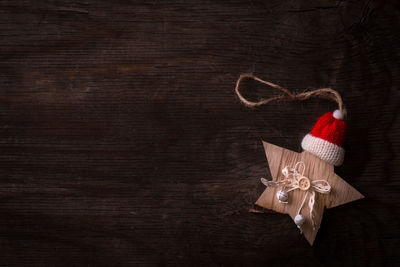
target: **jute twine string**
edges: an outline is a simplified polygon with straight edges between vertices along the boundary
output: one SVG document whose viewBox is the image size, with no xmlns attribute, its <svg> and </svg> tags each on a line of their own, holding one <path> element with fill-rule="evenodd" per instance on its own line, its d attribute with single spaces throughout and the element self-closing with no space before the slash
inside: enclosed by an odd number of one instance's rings
<svg viewBox="0 0 400 267">
<path fill-rule="evenodd" d="M 249 107 L 256 107 L 264 105 L 272 102 L 287 101 L 303 101 L 315 97 L 333 100 L 337 103 L 340 110 L 345 116 L 346 110 L 343 103 L 341 96 L 338 92 L 330 88 L 322 88 L 310 91 L 299 93 L 293 93 L 287 89 L 283 87 L 278 85 L 261 79 L 252 74 L 246 73 L 245 74 L 241 74 L 236 83 L 235 91 L 240 100 L 244 104 Z M 252 79 L 261 83 L 277 89 L 285 93 L 286 94 L 261 100 L 257 102 L 249 101 L 240 93 L 239 88 L 240 84 L 243 79 Z"/>
<path fill-rule="evenodd" d="M 280 180 L 276 182 L 266 180 L 265 178 L 261 178 L 261 182 L 268 187 L 277 187 L 283 185 L 283 189 L 288 193 L 297 189 L 302 190 L 306 190 L 300 186 L 300 180 L 305 178 L 311 182 L 310 187 L 308 188 L 300 206 L 299 207 L 296 215 L 300 214 L 305 204 L 308 195 L 310 194 L 308 204 L 309 210 L 309 214 L 312 224 L 314 230 L 316 226 L 314 219 L 314 207 L 316 195 L 315 192 L 323 194 L 327 194 L 331 192 L 331 187 L 328 181 L 322 179 L 312 180 L 304 176 L 306 166 L 304 162 L 300 161 L 295 164 L 293 168 L 291 168 L 288 166 L 284 167 L 281 171 L 285 178 Z M 301 165 L 301 174 L 298 170 Z"/>
</svg>

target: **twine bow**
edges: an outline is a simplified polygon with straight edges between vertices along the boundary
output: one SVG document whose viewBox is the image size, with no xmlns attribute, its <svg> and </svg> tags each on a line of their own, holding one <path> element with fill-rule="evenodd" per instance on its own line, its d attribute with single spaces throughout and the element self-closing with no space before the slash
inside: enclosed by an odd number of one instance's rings
<svg viewBox="0 0 400 267">
<path fill-rule="evenodd" d="M 282 173 L 284 178 L 277 182 L 269 181 L 264 178 L 261 178 L 261 181 L 264 185 L 274 187 L 278 186 L 282 184 L 283 186 L 283 190 L 286 190 L 288 192 L 298 189 L 306 191 L 306 193 L 303 199 L 302 203 L 299 208 L 297 214 L 300 214 L 301 211 L 309 194 L 310 194 L 308 205 L 310 213 L 310 217 L 312 221 L 313 229 L 315 229 L 315 225 L 313 212 L 315 201 L 315 192 L 323 194 L 327 194 L 331 191 L 331 187 L 329 183 L 325 180 L 314 180 L 310 181 L 310 179 L 304 176 L 305 168 L 306 168 L 304 162 L 297 162 L 293 168 L 286 167 L 282 169 Z M 301 175 L 299 172 L 297 167 L 302 166 Z"/>
</svg>

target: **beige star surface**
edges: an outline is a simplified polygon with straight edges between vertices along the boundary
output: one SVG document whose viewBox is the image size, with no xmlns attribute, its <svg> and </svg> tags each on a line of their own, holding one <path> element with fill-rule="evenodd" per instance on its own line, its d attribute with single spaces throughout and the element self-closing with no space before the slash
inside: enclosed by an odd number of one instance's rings
<svg viewBox="0 0 400 267">
<path fill-rule="evenodd" d="M 350 202 L 363 198 L 364 196 L 346 182 L 340 177 L 334 173 L 334 166 L 322 160 L 308 152 L 298 153 L 263 141 L 263 143 L 272 178 L 272 181 L 277 181 L 284 177 L 281 170 L 287 166 L 294 167 L 297 162 L 301 161 L 305 163 L 305 171 L 304 176 L 308 177 L 310 181 L 322 179 L 328 181 L 331 186 L 331 191 L 327 194 L 316 193 L 314 208 L 314 215 L 315 229 L 313 229 L 311 217 L 310 218 L 308 205 L 304 205 L 300 213 L 306 218 L 306 222 L 301 226 L 301 230 L 308 242 L 312 245 L 314 241 L 321 223 L 323 213 L 325 208 L 332 208 Z M 288 203 L 280 203 L 275 194 L 283 188 L 277 187 L 267 187 L 255 204 L 264 208 L 273 210 L 280 213 L 285 213 L 290 215 L 294 219 L 306 193 L 307 192 L 299 189 L 289 192 L 289 199 Z M 309 203 L 307 198 L 306 203 Z"/>
</svg>

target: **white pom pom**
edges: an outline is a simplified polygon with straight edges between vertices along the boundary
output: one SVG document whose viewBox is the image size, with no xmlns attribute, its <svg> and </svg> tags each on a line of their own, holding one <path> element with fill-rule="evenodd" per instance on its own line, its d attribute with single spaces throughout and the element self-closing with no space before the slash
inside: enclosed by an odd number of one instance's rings
<svg viewBox="0 0 400 267">
<path fill-rule="evenodd" d="M 301 227 L 304 223 L 306 219 L 303 215 L 299 214 L 297 214 L 294 219 L 295 224 L 299 227 Z"/>
<path fill-rule="evenodd" d="M 339 110 L 335 110 L 333 113 L 333 117 L 337 119 L 342 120 L 344 119 L 344 115 L 343 112 L 342 112 Z"/>
</svg>

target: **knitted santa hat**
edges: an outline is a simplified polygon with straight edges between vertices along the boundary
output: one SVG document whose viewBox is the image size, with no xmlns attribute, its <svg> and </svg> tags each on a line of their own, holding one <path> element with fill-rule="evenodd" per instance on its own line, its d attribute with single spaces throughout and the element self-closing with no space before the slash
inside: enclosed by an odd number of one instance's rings
<svg viewBox="0 0 400 267">
<path fill-rule="evenodd" d="M 344 157 L 345 151 L 342 147 L 345 139 L 345 135 L 347 130 L 347 124 L 343 120 L 345 115 L 339 110 L 335 110 L 333 113 L 331 112 L 326 113 L 322 116 L 321 116 L 310 133 L 305 136 L 302 141 L 301 145 L 304 150 L 309 152 L 315 155 L 321 159 L 333 165 L 338 166 L 342 164 Z"/>
</svg>

